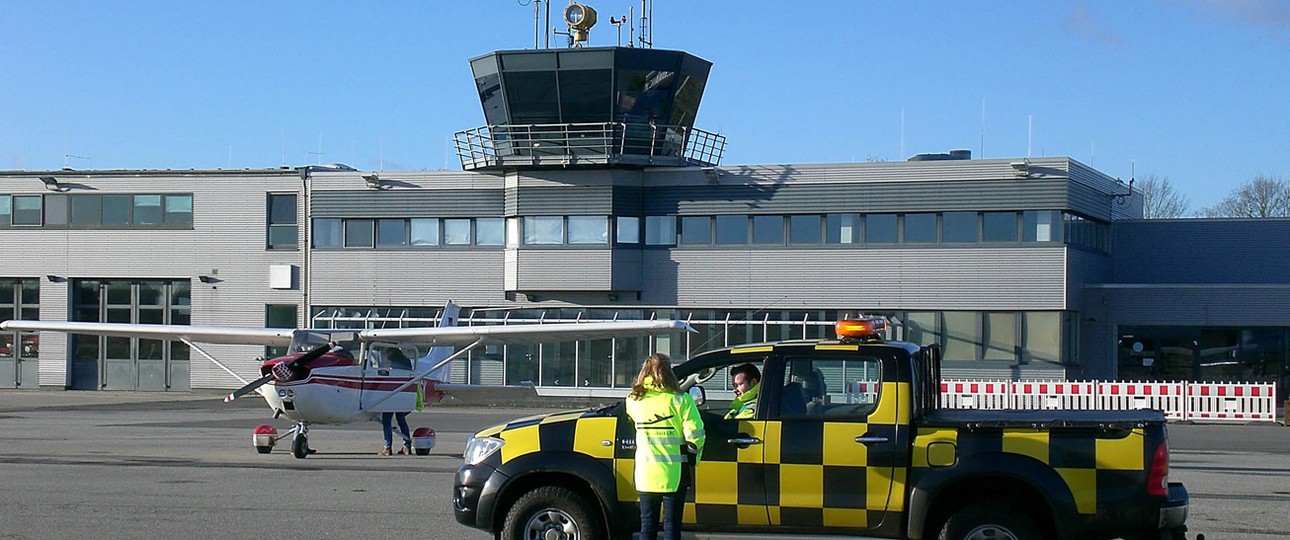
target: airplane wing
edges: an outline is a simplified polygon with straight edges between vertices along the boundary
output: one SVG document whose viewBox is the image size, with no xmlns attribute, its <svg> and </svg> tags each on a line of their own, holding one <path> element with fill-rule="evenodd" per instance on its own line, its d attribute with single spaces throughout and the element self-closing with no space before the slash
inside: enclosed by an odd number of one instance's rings
<svg viewBox="0 0 1290 540">
<path fill-rule="evenodd" d="M 403 343 L 456 346 L 472 344 L 479 340 L 482 344 L 530 344 L 580 340 L 645 336 L 679 332 L 694 332 L 693 327 L 681 320 L 657 320 L 653 321 L 620 321 L 585 323 L 551 323 L 475 326 L 430 327 L 422 328 L 374 329 L 359 331 L 359 338 L 369 341 L 376 340 Z"/>
<path fill-rule="evenodd" d="M 194 342 L 218 344 L 236 344 L 274 346 L 289 346 L 295 329 L 174 325 L 48 321 L 10 320 L 0 323 L 0 330 L 37 331 L 49 331 L 121 337 L 166 340 L 187 339 Z"/>
<path fill-rule="evenodd" d="M 516 402 L 537 396 L 536 388 L 532 384 L 518 385 L 493 385 L 436 383 L 433 388 L 456 399 L 474 402 L 503 402 L 511 401 Z"/>
<path fill-rule="evenodd" d="M 644 336 L 695 330 L 683 321 L 666 320 L 662 321 L 631 321 L 438 327 L 363 330 L 357 332 L 359 338 L 366 341 L 378 340 L 391 342 L 454 346 L 468 345 L 480 340 L 485 344 L 532 344 L 548 342 Z M 294 329 L 82 322 L 10 320 L 0 323 L 0 330 L 45 331 L 166 340 L 186 339 L 200 343 L 286 346 L 291 344 Z"/>
</svg>

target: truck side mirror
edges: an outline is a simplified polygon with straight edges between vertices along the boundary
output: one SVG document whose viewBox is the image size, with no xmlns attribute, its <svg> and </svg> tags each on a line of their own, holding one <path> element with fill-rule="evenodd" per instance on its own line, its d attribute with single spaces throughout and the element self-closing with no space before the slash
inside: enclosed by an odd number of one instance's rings
<svg viewBox="0 0 1290 540">
<path fill-rule="evenodd" d="M 688 392 L 694 400 L 697 406 L 702 406 L 706 400 L 706 396 L 704 388 L 696 385 L 691 387 Z"/>
</svg>

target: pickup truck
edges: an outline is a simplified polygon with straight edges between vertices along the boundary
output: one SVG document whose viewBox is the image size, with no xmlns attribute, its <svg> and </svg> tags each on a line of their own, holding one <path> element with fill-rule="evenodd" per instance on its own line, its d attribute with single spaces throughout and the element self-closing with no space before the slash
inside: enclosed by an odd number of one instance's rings
<svg viewBox="0 0 1290 540">
<path fill-rule="evenodd" d="M 1169 455 L 1165 418 L 1159 411 L 988 411 L 940 409 L 939 347 L 880 339 L 886 333 L 882 318 L 839 322 L 837 340 L 799 340 L 737 346 L 706 352 L 676 366 L 677 377 L 698 402 L 708 439 L 684 513 L 684 529 L 715 536 L 845 535 L 890 538 L 971 540 L 980 538 L 1185 539 L 1188 496 L 1183 484 L 1168 481 Z M 626 537 L 639 526 L 639 506 L 633 484 L 634 426 L 619 403 L 599 408 L 523 418 L 479 431 L 470 440 L 454 482 L 454 513 L 459 523 L 494 533 L 499 539 L 594 539 Z M 729 369 L 747 362 L 758 367 L 762 376 L 754 419 L 723 419 L 731 401 Z"/>
</svg>

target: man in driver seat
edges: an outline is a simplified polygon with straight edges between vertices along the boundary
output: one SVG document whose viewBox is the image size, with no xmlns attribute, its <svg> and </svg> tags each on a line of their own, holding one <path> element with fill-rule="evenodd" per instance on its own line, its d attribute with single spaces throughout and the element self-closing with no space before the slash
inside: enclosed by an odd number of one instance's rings
<svg viewBox="0 0 1290 540">
<path fill-rule="evenodd" d="M 745 363 L 731 369 L 732 385 L 737 398 L 730 403 L 731 410 L 725 415 L 724 419 L 743 419 L 754 418 L 756 411 L 756 403 L 760 385 L 760 373 L 757 367 L 750 363 Z"/>
</svg>

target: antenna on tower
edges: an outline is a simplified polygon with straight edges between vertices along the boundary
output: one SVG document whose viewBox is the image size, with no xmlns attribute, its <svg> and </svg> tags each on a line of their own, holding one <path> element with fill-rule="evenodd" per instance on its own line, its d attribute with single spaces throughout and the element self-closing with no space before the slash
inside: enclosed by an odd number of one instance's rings
<svg viewBox="0 0 1290 540">
<path fill-rule="evenodd" d="M 641 35 L 638 39 L 643 46 L 647 48 L 652 48 L 652 0 L 642 0 L 641 31 Z"/>
</svg>

